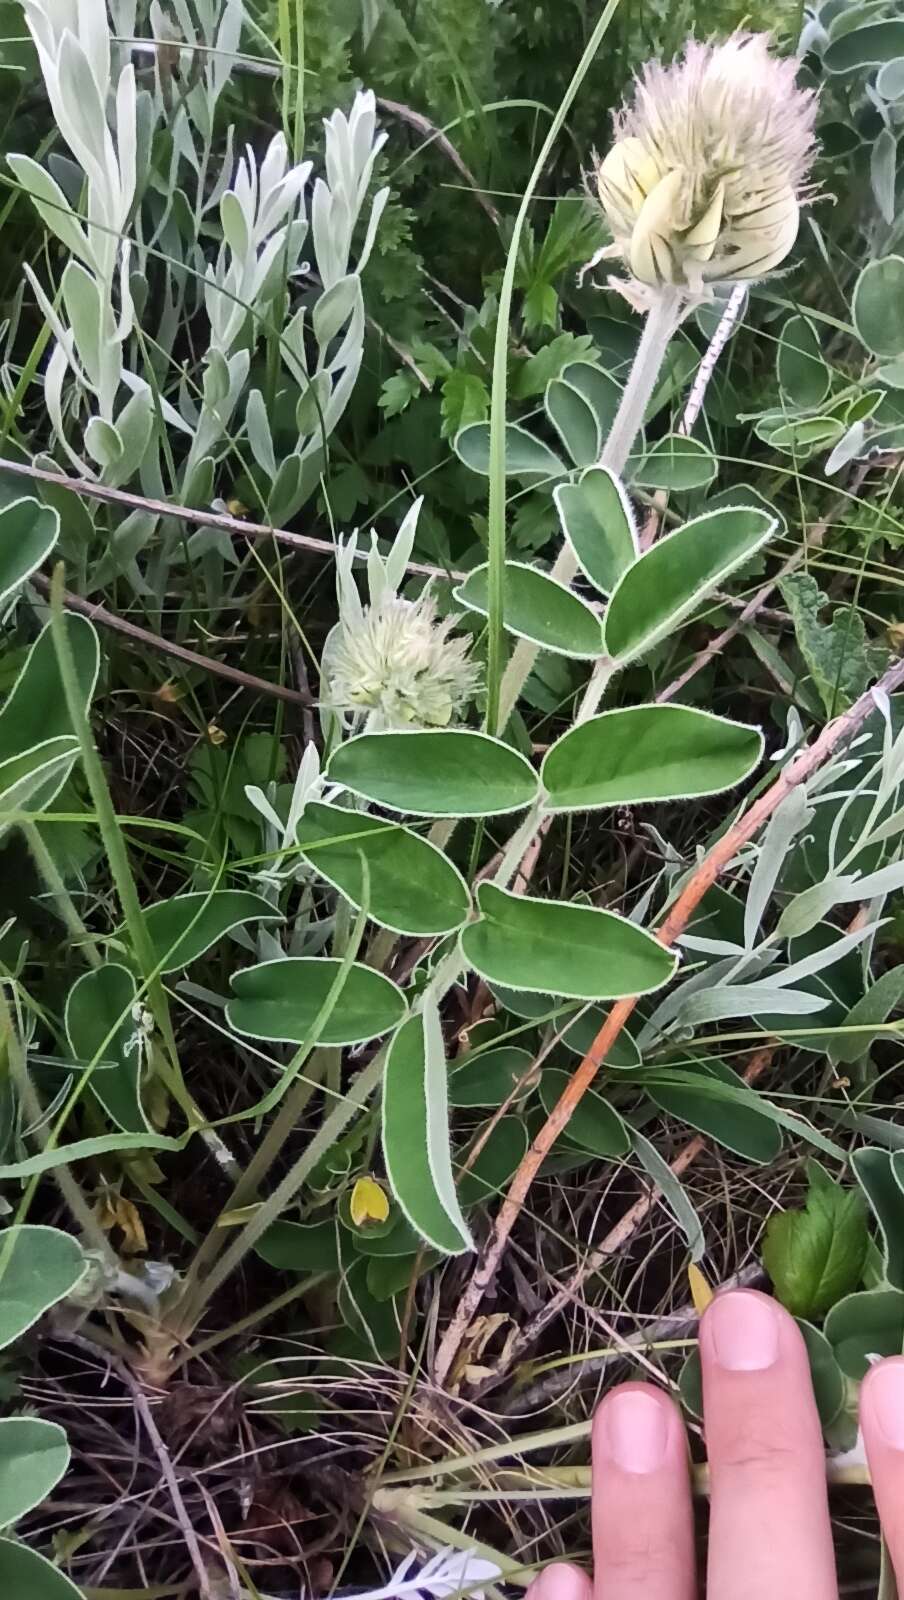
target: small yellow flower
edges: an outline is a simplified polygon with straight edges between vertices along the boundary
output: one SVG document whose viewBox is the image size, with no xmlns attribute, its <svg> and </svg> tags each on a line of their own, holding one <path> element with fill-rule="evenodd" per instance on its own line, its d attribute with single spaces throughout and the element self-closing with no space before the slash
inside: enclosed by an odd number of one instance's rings
<svg viewBox="0 0 904 1600">
<path fill-rule="evenodd" d="M 373 1177 L 360 1177 L 354 1185 L 350 1199 L 350 1217 L 356 1228 L 363 1229 L 375 1224 L 382 1224 L 389 1219 L 389 1201 L 383 1188 Z"/>
<path fill-rule="evenodd" d="M 610 254 L 622 256 L 634 279 L 650 288 L 668 284 L 699 294 L 706 283 L 757 280 L 780 264 L 795 243 L 801 204 L 813 195 L 806 183 L 814 154 L 815 94 L 796 85 L 797 61 L 770 55 L 768 34 L 736 33 L 717 45 L 689 41 L 682 58 L 669 66 L 649 63 L 636 81 L 634 99 L 615 116 L 615 144 L 597 169 L 598 193 L 615 239 Z"/>
</svg>

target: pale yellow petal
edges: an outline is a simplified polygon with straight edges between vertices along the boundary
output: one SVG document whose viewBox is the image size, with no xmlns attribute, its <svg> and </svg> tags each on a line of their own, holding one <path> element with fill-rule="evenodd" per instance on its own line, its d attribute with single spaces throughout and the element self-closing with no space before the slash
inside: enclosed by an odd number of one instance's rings
<svg viewBox="0 0 904 1600">
<path fill-rule="evenodd" d="M 597 183 L 601 202 L 615 228 L 626 231 L 640 210 L 647 196 L 660 180 L 662 174 L 654 159 L 649 155 L 641 141 L 635 138 L 627 138 L 614 145 L 598 168 Z"/>
<path fill-rule="evenodd" d="M 371 1224 L 381 1224 L 389 1218 L 389 1203 L 385 1192 L 379 1183 L 371 1177 L 361 1177 L 356 1181 L 351 1194 L 349 1210 L 351 1219 L 356 1227 L 364 1228 Z"/>
<path fill-rule="evenodd" d="M 724 184 L 720 181 L 708 206 L 700 218 L 682 237 L 681 244 L 682 252 L 693 260 L 701 262 L 710 260 L 715 250 L 723 220 Z"/>
<path fill-rule="evenodd" d="M 705 271 L 705 277 L 727 281 L 759 278 L 775 268 L 785 259 L 795 243 L 799 224 L 799 206 L 792 190 L 788 186 L 780 196 L 773 195 L 760 211 L 752 211 L 728 227 L 722 235 L 718 259 L 712 262 L 710 271 Z"/>
<path fill-rule="evenodd" d="M 678 169 L 664 176 L 648 196 L 640 210 L 631 236 L 630 249 L 630 265 L 632 273 L 641 281 L 652 285 L 677 281 L 676 265 L 672 243 L 676 229 L 677 207 L 683 185 L 683 175 Z"/>
</svg>

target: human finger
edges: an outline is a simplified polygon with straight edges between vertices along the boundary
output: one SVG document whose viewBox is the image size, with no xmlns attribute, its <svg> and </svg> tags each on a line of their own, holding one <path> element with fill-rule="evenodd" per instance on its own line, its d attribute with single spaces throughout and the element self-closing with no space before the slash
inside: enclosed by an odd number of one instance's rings
<svg viewBox="0 0 904 1600">
<path fill-rule="evenodd" d="M 861 1386 L 860 1403 L 860 1419 L 874 1493 L 883 1532 L 894 1566 L 899 1592 L 904 1593 L 904 1357 L 892 1357 L 878 1363 L 869 1370 Z"/>
<path fill-rule="evenodd" d="M 695 1590 L 693 1521 L 686 1436 L 680 1415 L 670 1398 L 652 1386 L 631 1382 L 613 1389 L 597 1409 L 593 1427 L 593 1478 L 592 1507 L 595 1600 L 692 1600 Z"/>
<path fill-rule="evenodd" d="M 793 1318 L 772 1298 L 748 1289 L 718 1294 L 702 1318 L 700 1333 L 706 1443 L 710 1469 L 711 1499 L 708 1569 L 709 1592 L 723 1600 L 825 1600 L 836 1600 L 837 1591 L 826 1487 L 824 1451 L 805 1345 Z"/>
<path fill-rule="evenodd" d="M 592 1600 L 592 1584 L 589 1576 L 573 1564 L 561 1562 L 553 1564 L 545 1568 L 531 1583 L 526 1592 L 526 1600 Z"/>
</svg>

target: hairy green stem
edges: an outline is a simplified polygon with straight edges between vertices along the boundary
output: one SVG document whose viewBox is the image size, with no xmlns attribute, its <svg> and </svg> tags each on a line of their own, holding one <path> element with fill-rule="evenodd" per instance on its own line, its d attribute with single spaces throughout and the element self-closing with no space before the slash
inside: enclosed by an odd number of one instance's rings
<svg viewBox="0 0 904 1600">
<path fill-rule="evenodd" d="M 685 302 L 681 290 L 664 286 L 654 300 L 647 315 L 635 356 L 612 427 L 601 454 L 599 464 L 618 474 L 623 471 L 654 391 L 669 343 L 681 321 Z M 498 728 L 504 731 L 541 647 L 529 640 L 519 640 L 503 677 L 500 693 Z M 564 543 L 550 575 L 565 584 L 572 583 L 579 565 L 570 546 Z M 609 662 L 600 662 L 588 687 L 588 696 L 598 675 L 612 669 Z"/>
</svg>

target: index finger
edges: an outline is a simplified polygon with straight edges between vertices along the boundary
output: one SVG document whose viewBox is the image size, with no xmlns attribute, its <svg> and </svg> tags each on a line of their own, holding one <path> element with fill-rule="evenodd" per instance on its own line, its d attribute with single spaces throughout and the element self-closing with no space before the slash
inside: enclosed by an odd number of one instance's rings
<svg viewBox="0 0 904 1600">
<path fill-rule="evenodd" d="M 823 1444 L 804 1341 L 793 1319 L 777 1302 L 760 1293 L 744 1289 L 717 1295 L 702 1318 L 700 1336 L 706 1438 L 711 1480 L 711 1510 L 709 1552 L 709 1593 L 723 1600 L 838 1600 L 828 1508 Z"/>
</svg>

